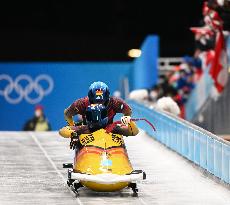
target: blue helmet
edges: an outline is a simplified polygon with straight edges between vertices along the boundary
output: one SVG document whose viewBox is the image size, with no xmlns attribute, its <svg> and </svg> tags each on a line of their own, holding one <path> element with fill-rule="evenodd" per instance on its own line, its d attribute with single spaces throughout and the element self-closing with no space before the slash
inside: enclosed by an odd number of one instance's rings
<svg viewBox="0 0 230 205">
<path fill-rule="evenodd" d="M 97 82 L 95 82 L 90 85 L 88 93 L 89 102 L 92 104 L 104 104 L 108 102 L 110 93 L 109 90 L 108 86 L 104 83 L 99 81 Z"/>
<path fill-rule="evenodd" d="M 86 110 L 86 121 L 89 128 L 94 130 L 98 129 L 103 128 L 108 124 L 108 115 L 107 110 L 104 105 L 100 104 L 92 104 L 88 106 Z"/>
</svg>

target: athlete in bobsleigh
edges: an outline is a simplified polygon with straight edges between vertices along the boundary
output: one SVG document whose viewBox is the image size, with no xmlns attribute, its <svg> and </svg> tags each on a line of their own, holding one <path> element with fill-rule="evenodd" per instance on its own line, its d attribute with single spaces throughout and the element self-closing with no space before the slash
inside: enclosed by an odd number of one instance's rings
<svg viewBox="0 0 230 205">
<path fill-rule="evenodd" d="M 69 126 L 75 126 L 75 124 L 73 120 L 73 116 L 78 115 L 78 114 L 82 116 L 83 120 L 83 124 L 86 124 L 86 111 L 87 107 L 91 104 L 101 104 L 105 106 L 108 113 L 108 123 L 111 124 L 116 113 L 121 113 L 125 116 L 131 116 L 132 112 L 130 106 L 125 102 L 122 99 L 111 96 L 109 90 L 108 86 L 104 83 L 99 81 L 100 82 L 95 82 L 89 86 L 88 96 L 77 100 L 70 105 L 64 112 L 64 116 Z"/>
<path fill-rule="evenodd" d="M 105 129 L 107 133 L 119 134 L 125 136 L 133 136 L 137 135 L 139 131 L 134 121 L 132 121 L 130 116 L 125 116 L 121 117 L 121 121 L 120 121 L 113 123 L 108 123 L 108 114 L 107 110 L 105 106 L 101 104 L 92 104 L 87 107 L 85 114 L 86 114 L 85 121 L 86 119 L 86 124 L 84 125 L 66 126 L 59 130 L 59 134 L 63 137 L 65 138 L 69 138 L 83 134 L 90 134 L 100 129 Z"/>
<path fill-rule="evenodd" d="M 111 97 L 109 97 L 109 91 L 107 86 L 101 82 L 95 82 L 90 87 L 88 97 L 78 100 L 65 110 L 65 117 L 71 126 L 64 127 L 59 132 L 62 137 L 71 137 L 71 148 L 75 149 L 75 155 L 74 164 L 63 164 L 63 167 L 70 168 L 68 172 L 68 179 L 67 183 L 76 193 L 79 187 L 84 186 L 96 191 L 117 191 L 127 187 L 131 187 L 135 195 L 137 193 L 136 182 L 145 179 L 145 173 L 140 170 L 133 170 L 131 163 L 130 163 L 123 139 L 123 135 L 135 135 L 138 133 L 138 129 L 134 121 L 128 116 L 123 116 L 119 122 L 112 122 L 114 116 L 118 111 L 126 114 L 131 114 L 131 109 L 123 100 Z M 85 125 L 74 126 L 72 118 L 73 114 L 81 114 L 83 117 Z"/>
</svg>

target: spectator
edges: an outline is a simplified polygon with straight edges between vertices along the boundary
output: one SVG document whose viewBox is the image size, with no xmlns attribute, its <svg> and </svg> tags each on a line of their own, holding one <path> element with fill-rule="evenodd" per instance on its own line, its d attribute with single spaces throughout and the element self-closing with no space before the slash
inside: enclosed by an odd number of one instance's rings
<svg viewBox="0 0 230 205">
<path fill-rule="evenodd" d="M 121 93 L 119 90 L 116 90 L 114 91 L 112 96 L 119 98 L 122 98 Z"/>
<path fill-rule="evenodd" d="M 170 97 L 163 97 L 161 98 L 157 101 L 156 106 L 157 109 L 166 111 L 178 116 L 181 114 L 180 108 L 179 107 L 177 103 Z"/>
<path fill-rule="evenodd" d="M 26 131 L 50 131 L 51 129 L 51 127 L 49 123 L 44 114 L 44 110 L 43 106 L 39 105 L 38 105 L 35 107 L 34 116 L 33 118 L 28 120 L 25 124 L 23 130 Z"/>
<path fill-rule="evenodd" d="M 183 57 L 183 62 L 179 65 L 175 66 L 174 68 L 163 75 L 159 76 L 157 84 L 151 88 L 137 90 L 130 92 L 130 98 L 136 100 L 140 101 L 144 101 L 148 100 L 151 104 L 155 105 L 161 109 L 168 111 L 174 114 L 179 115 L 183 118 L 185 117 L 185 104 L 187 101 L 192 90 L 195 88 L 196 84 L 200 79 L 205 70 L 210 68 L 210 65 L 212 65 L 215 59 L 220 59 L 220 55 L 216 51 L 217 47 L 224 51 L 225 47 L 224 43 L 220 41 L 224 38 L 219 38 L 225 35 L 229 34 L 229 32 L 223 32 L 224 25 L 227 21 L 224 20 L 223 16 L 230 21 L 230 0 L 206 0 L 203 5 L 203 16 L 202 25 L 199 27 L 190 27 L 191 31 L 195 34 L 195 48 L 194 57 L 186 56 Z M 180 112 L 178 110 L 175 105 L 179 106 Z"/>
<path fill-rule="evenodd" d="M 159 79 L 157 87 L 158 86 L 159 93 L 158 91 L 159 95 L 158 93 L 158 99 L 165 96 L 171 96 L 171 97 L 175 95 L 176 93 L 176 91 L 173 86 L 169 83 L 168 78 L 169 75 L 172 75 L 172 73 L 170 74 L 169 72 L 168 75 L 161 75 L 160 74 Z"/>
<path fill-rule="evenodd" d="M 148 90 L 146 89 L 136 89 L 138 90 L 134 90 L 130 92 L 129 97 L 130 100 L 143 101 L 148 100 Z"/>
</svg>

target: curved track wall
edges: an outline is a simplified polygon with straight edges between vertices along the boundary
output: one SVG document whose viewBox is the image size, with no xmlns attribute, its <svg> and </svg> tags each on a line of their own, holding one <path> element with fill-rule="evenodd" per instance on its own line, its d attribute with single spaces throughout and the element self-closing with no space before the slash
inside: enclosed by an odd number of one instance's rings
<svg viewBox="0 0 230 205">
<path fill-rule="evenodd" d="M 147 123 L 142 122 L 138 123 L 138 126 L 147 132 L 151 136 L 165 145 L 196 164 L 227 183 L 230 184 L 230 143 L 205 130 L 186 121 L 169 114 L 157 111 L 149 108 L 145 106 L 129 100 L 129 104 L 133 107 L 133 118 L 145 118 L 155 125 L 156 129 L 156 133 Z"/>
</svg>

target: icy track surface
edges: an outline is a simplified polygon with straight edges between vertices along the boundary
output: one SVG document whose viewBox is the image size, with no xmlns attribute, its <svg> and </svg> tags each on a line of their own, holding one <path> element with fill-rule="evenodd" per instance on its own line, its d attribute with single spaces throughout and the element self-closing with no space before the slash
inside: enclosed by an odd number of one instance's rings
<svg viewBox="0 0 230 205">
<path fill-rule="evenodd" d="M 161 204 L 165 205 L 170 204 L 180 205 L 189 204 L 203 204 L 213 205 L 230 204 L 230 190 L 222 185 L 205 176 L 205 175 L 186 160 L 146 135 L 142 131 L 138 136 L 125 138 L 128 153 L 134 169 L 143 169 L 147 175 L 147 180 L 138 184 L 139 192 L 139 197 L 132 197 L 132 193 L 130 189 L 125 189 L 121 192 L 111 193 L 97 193 L 84 188 L 79 191 L 79 197 L 75 197 L 65 185 L 67 169 L 62 169 L 62 162 L 72 162 L 73 152 L 68 148 L 69 140 L 59 137 L 56 132 L 37 133 L 15 132 L 0 132 L 0 205 L 10 204 L 34 204 L 49 204 L 62 205 L 82 204 L 93 205 L 97 204 L 102 205 L 114 204 L 112 205 L 133 204 Z"/>
</svg>

